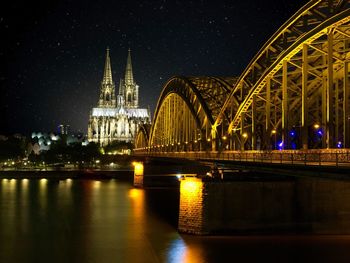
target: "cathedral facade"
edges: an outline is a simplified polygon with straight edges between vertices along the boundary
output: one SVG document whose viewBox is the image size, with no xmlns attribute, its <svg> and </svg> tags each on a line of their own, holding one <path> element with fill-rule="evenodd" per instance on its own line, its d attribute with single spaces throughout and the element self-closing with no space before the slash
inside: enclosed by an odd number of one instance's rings
<svg viewBox="0 0 350 263">
<path fill-rule="evenodd" d="M 150 114 L 149 109 L 139 108 L 139 87 L 134 80 L 133 75 L 131 59 L 131 53 L 129 48 L 127 59 L 125 74 L 125 78 L 120 80 L 119 86 L 118 95 L 115 94 L 115 83 L 113 82 L 110 58 L 109 53 L 109 48 L 107 51 L 103 78 L 100 88 L 100 94 L 97 106 L 93 108 L 90 114 L 88 126 L 88 140 L 104 146 L 114 141 L 118 141 L 133 142 L 137 132 L 138 126 L 143 123 L 150 123 Z"/>
</svg>

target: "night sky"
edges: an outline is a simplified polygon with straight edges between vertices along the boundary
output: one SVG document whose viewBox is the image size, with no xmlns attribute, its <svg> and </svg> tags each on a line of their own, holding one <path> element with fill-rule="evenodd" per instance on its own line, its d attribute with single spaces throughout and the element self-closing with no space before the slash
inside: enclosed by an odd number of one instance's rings
<svg viewBox="0 0 350 263">
<path fill-rule="evenodd" d="M 140 103 L 142 107 L 150 106 L 153 113 L 160 92 L 167 79 L 174 75 L 203 76 L 239 76 L 251 59 L 274 32 L 307 1 L 284 0 L 204 1 L 76 1 L 63 0 L 59 1 L 20 1 L 12 0 L 6 7 L 2 6 L 0 12 L 0 86 L 1 95 L 0 134 L 19 133 L 28 134 L 34 131 L 56 131 L 58 123 L 69 124 L 72 130 L 86 132 L 90 109 L 97 105 L 100 83 L 102 79 L 106 48 L 109 47 L 114 80 L 118 89 L 119 79 L 123 78 L 128 48 L 132 49 L 132 57 L 134 77 L 140 88 Z"/>
</svg>

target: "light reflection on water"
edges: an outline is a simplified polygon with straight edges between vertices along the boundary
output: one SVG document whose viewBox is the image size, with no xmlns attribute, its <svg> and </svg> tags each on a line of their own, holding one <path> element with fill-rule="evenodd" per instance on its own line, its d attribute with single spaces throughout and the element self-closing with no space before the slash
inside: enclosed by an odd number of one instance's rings
<svg viewBox="0 0 350 263">
<path fill-rule="evenodd" d="M 106 181 L 84 180 L 56 180 L 0 179 L 0 262 L 167 262 L 172 263 L 183 262 L 187 263 L 202 262 L 229 262 L 232 257 L 238 262 L 256 262 L 263 258 L 271 262 L 290 262 L 317 261 L 348 262 L 350 255 L 350 238 L 346 236 L 338 237 L 296 236 L 277 237 L 273 236 L 259 237 L 250 236 L 244 237 L 197 237 L 177 234 L 175 223 L 168 219 L 176 216 L 177 192 L 166 189 L 145 190 L 132 188 L 128 183 L 112 180 Z"/>
</svg>

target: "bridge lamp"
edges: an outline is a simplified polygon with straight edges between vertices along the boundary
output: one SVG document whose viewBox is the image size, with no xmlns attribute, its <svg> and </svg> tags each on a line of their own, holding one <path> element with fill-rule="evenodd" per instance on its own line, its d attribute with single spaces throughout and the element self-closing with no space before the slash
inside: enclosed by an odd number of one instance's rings
<svg viewBox="0 0 350 263">
<path fill-rule="evenodd" d="M 289 133 L 290 136 L 294 138 L 296 135 L 296 131 L 295 130 L 291 130 Z"/>
<path fill-rule="evenodd" d="M 194 143 L 197 143 L 199 141 L 195 140 Z"/>
<path fill-rule="evenodd" d="M 280 150 L 284 149 L 283 148 L 284 142 L 282 141 L 281 140 L 278 144 L 279 151 Z"/>
<path fill-rule="evenodd" d="M 179 145 L 180 145 L 180 142 L 176 143 Z"/>
<path fill-rule="evenodd" d="M 273 134 L 276 134 L 277 133 L 276 129 L 274 129 L 270 132 Z"/>
<path fill-rule="evenodd" d="M 176 175 L 177 179 L 180 180 L 185 179 L 185 176 L 179 173 L 177 174 Z"/>
<path fill-rule="evenodd" d="M 316 129 L 319 129 L 320 127 L 320 125 L 316 123 L 317 124 L 315 124 L 312 126 Z"/>
<path fill-rule="evenodd" d="M 206 140 L 209 142 L 212 140 L 209 138 Z"/>
<path fill-rule="evenodd" d="M 186 140 L 185 144 L 187 145 L 188 143 Z"/>
<path fill-rule="evenodd" d="M 227 136 L 222 136 L 222 140 L 226 140 L 227 138 Z"/>
<path fill-rule="evenodd" d="M 248 134 L 246 132 L 242 134 L 242 136 L 243 138 L 247 138 L 248 136 Z"/>
</svg>

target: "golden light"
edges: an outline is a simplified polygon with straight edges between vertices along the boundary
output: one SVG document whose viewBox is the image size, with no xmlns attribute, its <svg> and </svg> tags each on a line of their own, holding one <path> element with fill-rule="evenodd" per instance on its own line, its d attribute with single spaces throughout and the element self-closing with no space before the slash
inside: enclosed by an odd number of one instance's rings
<svg viewBox="0 0 350 263">
<path fill-rule="evenodd" d="M 271 132 L 272 134 L 276 134 L 277 132 L 274 128 Z"/>
<path fill-rule="evenodd" d="M 320 128 L 320 125 L 316 123 L 316 125 L 315 123 L 313 127 L 316 129 Z"/>
<path fill-rule="evenodd" d="M 188 179 L 185 179 L 181 184 L 181 191 L 184 192 L 189 193 L 187 194 L 191 193 L 194 194 L 192 193 L 198 192 L 199 189 L 201 184 L 198 183 Z"/>
<path fill-rule="evenodd" d="M 227 139 L 227 136 L 222 136 L 222 139 L 225 140 Z"/>
<path fill-rule="evenodd" d="M 46 187 L 46 186 L 48 182 L 49 181 L 45 178 L 41 178 L 43 179 L 40 179 L 40 187 Z"/>
<path fill-rule="evenodd" d="M 142 190 L 133 188 L 134 189 L 130 189 L 128 195 L 130 198 L 135 199 L 140 198 L 142 193 Z"/>
<path fill-rule="evenodd" d="M 212 140 L 209 138 L 206 140 L 209 142 Z"/>
<path fill-rule="evenodd" d="M 134 164 L 134 175 L 137 176 L 142 176 L 144 172 L 144 166 L 142 162 L 136 162 L 132 163 Z"/>
<path fill-rule="evenodd" d="M 242 136 L 243 138 L 247 138 L 248 136 L 248 134 L 246 132 L 242 134 Z"/>
<path fill-rule="evenodd" d="M 97 190 L 98 189 L 101 187 L 101 182 L 99 181 L 94 181 L 93 184 L 93 188 Z"/>
<path fill-rule="evenodd" d="M 100 160 L 96 160 L 95 163 L 98 164 L 100 163 Z"/>
<path fill-rule="evenodd" d="M 22 179 L 22 184 L 23 186 L 27 186 L 29 181 L 27 178 L 23 178 L 25 179 Z"/>
<path fill-rule="evenodd" d="M 201 179 L 191 177 L 187 177 L 183 179 L 182 178 L 180 185 L 180 198 L 184 201 L 190 206 L 200 197 L 202 193 L 203 183 Z"/>
</svg>

